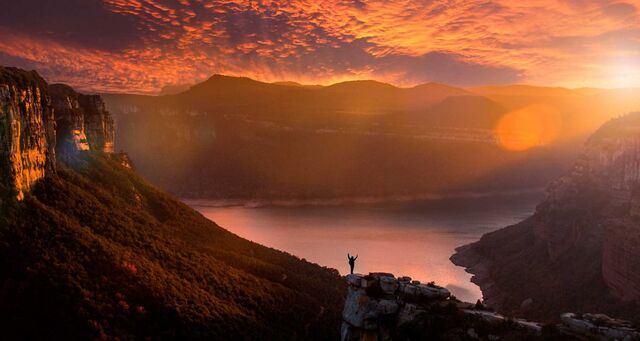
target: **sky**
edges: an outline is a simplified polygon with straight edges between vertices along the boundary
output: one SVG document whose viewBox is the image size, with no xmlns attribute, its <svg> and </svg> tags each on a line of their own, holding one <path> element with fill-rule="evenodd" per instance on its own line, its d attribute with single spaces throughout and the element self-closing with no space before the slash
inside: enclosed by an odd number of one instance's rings
<svg viewBox="0 0 640 341">
<path fill-rule="evenodd" d="M 466 86 L 520 83 L 551 86 L 620 88 L 640 86 L 640 0 L 495 0 L 491 1 L 431 0 L 414 1 L 378 0 L 285 0 L 281 1 L 201 0 L 0 0 L 0 64 L 38 70 L 49 82 L 64 82 L 84 91 L 103 92 L 158 93 L 165 86 L 197 83 L 216 73 L 249 77 L 263 81 L 296 81 L 307 84 L 326 84 L 355 79 L 373 79 L 403 86 L 432 82 Z"/>
</svg>

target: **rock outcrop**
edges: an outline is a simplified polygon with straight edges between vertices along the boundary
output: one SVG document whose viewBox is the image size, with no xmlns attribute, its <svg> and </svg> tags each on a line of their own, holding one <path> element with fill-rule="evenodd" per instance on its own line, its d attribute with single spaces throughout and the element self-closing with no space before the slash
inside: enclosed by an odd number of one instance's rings
<svg viewBox="0 0 640 341">
<path fill-rule="evenodd" d="M 55 128 L 54 113 L 47 92 L 46 82 L 34 71 L 28 72 L 13 68 L 0 67 L 0 155 L 0 173 L 5 191 L 21 200 L 34 183 L 45 176 L 49 172 L 55 172 Z"/>
<path fill-rule="evenodd" d="M 56 171 L 56 154 L 63 155 L 70 152 L 92 150 L 102 152 L 113 152 L 114 132 L 113 120 L 105 108 L 100 96 L 79 94 L 66 85 L 49 85 L 34 71 L 28 72 L 20 69 L 0 66 L 0 152 L 2 156 L 0 160 L 0 172 L 1 178 L 0 191 L 21 200 L 35 182 Z"/>
<path fill-rule="evenodd" d="M 570 332 L 580 335 L 588 336 L 589 339 L 608 340 L 636 340 L 640 339 L 640 332 L 633 328 L 630 322 L 622 320 L 614 319 L 602 314 L 584 314 L 566 313 L 561 315 L 562 325 Z"/>
<path fill-rule="evenodd" d="M 100 96 L 96 95 L 86 95 L 75 92 L 71 87 L 61 84 L 54 84 L 49 86 L 49 90 L 55 111 L 58 134 L 57 148 L 62 151 L 67 152 L 92 150 L 110 153 L 114 152 L 114 123 Z"/>
<path fill-rule="evenodd" d="M 479 242 L 460 248 L 452 260 L 475 274 L 474 281 L 481 286 L 485 299 L 498 309 L 512 313 L 524 313 L 518 309 L 527 298 L 532 300 L 526 307 L 535 318 L 553 318 L 562 310 L 602 311 L 624 317 L 637 317 L 640 312 L 640 211 L 640 113 L 633 113 L 608 122 L 590 138 L 571 171 L 549 185 L 547 197 L 537 208 L 533 216 L 519 224 L 483 236 Z"/>
<path fill-rule="evenodd" d="M 71 153 L 77 151 L 85 151 L 90 149 L 86 136 L 85 129 L 85 116 L 83 108 L 80 107 L 79 96 L 71 87 L 61 84 L 54 84 L 49 86 L 49 92 L 52 98 L 52 103 L 55 110 L 56 123 L 57 127 L 57 144 L 56 148 L 64 154 Z"/>
<path fill-rule="evenodd" d="M 450 295 L 449 291 L 432 283 L 422 284 L 406 276 L 395 278 L 393 274 L 385 273 L 371 273 L 367 275 L 352 274 L 345 277 L 349 286 L 344 308 L 341 335 L 342 341 L 369 340 L 417 339 L 429 338 L 434 339 L 486 339 L 496 338 L 507 333 L 515 333 L 521 336 L 534 336 L 541 333 L 541 325 L 521 320 L 510 320 L 500 315 L 485 310 L 480 306 L 459 301 Z"/>
<path fill-rule="evenodd" d="M 638 340 L 640 334 L 629 321 L 613 319 L 603 314 L 585 314 L 565 313 L 560 316 L 560 322 L 555 324 L 544 324 L 516 318 L 511 318 L 493 311 L 479 302 L 475 304 L 462 302 L 451 296 L 448 290 L 431 283 L 425 285 L 406 276 L 396 278 L 392 273 L 369 273 L 368 275 L 352 274 L 346 276 L 348 291 L 342 316 L 341 341 L 387 340 L 532 340 Z"/>
<path fill-rule="evenodd" d="M 112 153 L 114 150 L 115 135 L 114 122 L 112 117 L 105 107 L 105 103 L 99 95 L 79 95 L 79 101 L 81 106 L 85 112 L 85 131 L 88 142 L 92 150 L 100 151 L 108 153 Z"/>
</svg>

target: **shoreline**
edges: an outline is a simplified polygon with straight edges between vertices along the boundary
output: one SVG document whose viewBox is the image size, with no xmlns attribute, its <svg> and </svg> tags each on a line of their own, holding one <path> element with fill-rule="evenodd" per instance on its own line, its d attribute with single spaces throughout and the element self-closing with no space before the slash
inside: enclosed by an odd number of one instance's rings
<svg viewBox="0 0 640 341">
<path fill-rule="evenodd" d="M 480 288 L 483 303 L 495 308 L 496 303 L 494 298 L 491 294 L 491 288 L 493 284 L 490 278 L 489 269 L 491 267 L 491 263 L 486 259 L 476 252 L 475 248 L 480 241 L 480 239 L 474 242 L 457 247 L 449 259 L 453 265 L 463 268 L 465 272 L 471 275 L 470 281 Z"/>
<path fill-rule="evenodd" d="M 444 194 L 429 193 L 414 195 L 365 196 L 342 197 L 338 198 L 294 199 L 212 199 L 190 198 L 183 197 L 179 200 L 190 206 L 207 207 L 240 207 L 251 208 L 274 207 L 293 207 L 316 206 L 367 205 L 394 203 L 407 203 L 423 201 L 433 201 L 451 199 L 468 199 L 494 197 L 502 197 L 517 196 L 531 194 L 539 194 L 544 192 L 545 187 L 536 187 L 527 189 L 498 191 L 478 192 L 467 191 L 463 192 L 456 192 Z"/>
</svg>

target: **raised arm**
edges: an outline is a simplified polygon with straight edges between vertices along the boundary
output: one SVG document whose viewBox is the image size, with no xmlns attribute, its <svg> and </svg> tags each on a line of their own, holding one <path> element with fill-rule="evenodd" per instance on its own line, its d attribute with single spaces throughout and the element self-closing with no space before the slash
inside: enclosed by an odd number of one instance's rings
<svg viewBox="0 0 640 341">
<path fill-rule="evenodd" d="M 351 258 L 351 257 L 349 253 L 347 254 L 349 261 Z"/>
<path fill-rule="evenodd" d="M 358 255 L 356 255 L 354 259 L 354 262 L 358 257 Z"/>
</svg>

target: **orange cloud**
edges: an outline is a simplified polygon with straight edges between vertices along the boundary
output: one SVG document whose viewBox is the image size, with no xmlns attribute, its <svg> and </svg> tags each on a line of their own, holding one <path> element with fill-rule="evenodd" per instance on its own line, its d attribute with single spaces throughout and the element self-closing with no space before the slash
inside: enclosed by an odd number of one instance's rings
<svg viewBox="0 0 640 341">
<path fill-rule="evenodd" d="M 95 4 L 85 18 L 59 5 L 50 7 L 51 19 L 29 17 L 30 13 L 19 6 L 46 5 L 46 0 L 25 0 L 8 5 L 0 15 L 0 62 L 40 69 L 48 78 L 95 91 L 157 92 L 163 85 L 190 83 L 203 79 L 215 72 L 254 77 L 267 81 L 288 79 L 302 82 L 321 83 L 354 78 L 374 78 L 402 85 L 431 81 L 437 81 L 463 85 L 516 82 L 572 86 L 640 86 L 640 31 L 639 0 L 628 1 L 596 0 L 544 0 L 529 2 L 515 0 L 469 1 L 361 0 L 357 1 L 265 0 L 259 2 L 238 0 L 85 0 Z M 120 28 L 118 35 L 109 33 Z"/>
</svg>

